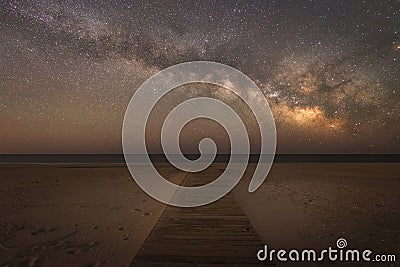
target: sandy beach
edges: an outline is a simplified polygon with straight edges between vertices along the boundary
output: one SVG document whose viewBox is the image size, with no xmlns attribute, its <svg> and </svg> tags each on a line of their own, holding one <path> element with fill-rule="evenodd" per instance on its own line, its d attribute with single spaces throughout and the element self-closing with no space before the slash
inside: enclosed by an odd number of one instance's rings
<svg viewBox="0 0 400 267">
<path fill-rule="evenodd" d="M 136 185 L 125 167 L 106 164 L 102 166 L 84 165 L 30 165 L 8 166 L 4 165 L 0 166 L 1 187 L 1 200 L 0 247 L 1 253 L 0 266 L 19 264 L 26 266 L 40 265 L 47 266 L 95 266 L 102 265 L 115 266 L 128 265 L 133 257 L 137 252 L 160 215 L 165 205 L 149 197 Z M 161 169 L 162 173 L 178 184 L 183 177 L 182 173 L 178 173 L 172 169 Z"/>
<path fill-rule="evenodd" d="M 0 266 L 20 266 L 126 266 L 130 264 L 165 209 L 165 205 L 150 198 L 136 185 L 123 165 L 102 164 L 98 165 L 60 165 L 0 165 L 0 204 L 1 208 L 0 231 Z M 370 248 L 377 252 L 400 255 L 400 227 L 398 223 L 400 219 L 399 207 L 400 199 L 400 163 L 382 164 L 303 164 L 275 163 L 268 178 L 258 191 L 249 195 L 247 188 L 252 167 L 232 193 L 235 199 L 262 241 L 274 248 L 324 248 L 334 245 L 338 237 L 345 237 L 352 248 Z M 158 169 L 175 183 L 181 183 L 186 174 L 169 167 L 162 166 Z M 211 167 L 208 173 L 220 174 L 222 168 L 218 164 Z"/>
<path fill-rule="evenodd" d="M 335 245 L 336 240 L 341 237 L 347 239 L 349 248 L 369 248 L 379 252 L 392 252 L 399 255 L 400 249 L 399 237 L 400 233 L 400 216 L 398 204 L 400 200 L 400 164 L 355 164 L 333 163 L 329 164 L 315 163 L 279 163 L 274 165 L 264 185 L 257 191 L 251 194 L 246 193 L 250 175 L 240 181 L 238 186 L 232 192 L 264 242 L 274 248 L 325 248 Z"/>
</svg>

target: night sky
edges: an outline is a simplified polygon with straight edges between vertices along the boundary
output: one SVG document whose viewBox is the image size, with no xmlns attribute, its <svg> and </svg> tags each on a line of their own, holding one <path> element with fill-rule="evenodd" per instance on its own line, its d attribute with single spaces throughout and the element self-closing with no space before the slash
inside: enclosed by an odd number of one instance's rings
<svg viewBox="0 0 400 267">
<path fill-rule="evenodd" d="M 235 67 L 253 79 L 267 98 L 275 118 L 278 138 L 277 153 L 400 153 L 400 1 L 169 1 L 30 1 L 3 1 L 0 6 L 0 153 L 121 153 L 121 131 L 124 112 L 135 90 L 150 76 L 167 67 L 182 62 L 197 60 L 215 61 Z M 257 127 L 251 114 L 236 96 L 221 88 L 200 84 L 179 88 L 164 99 L 154 110 L 149 123 L 148 144 L 150 152 L 159 152 L 159 129 L 165 117 L 172 108 L 187 98 L 206 95 L 217 98 L 233 106 L 246 122 L 252 142 L 252 152 L 257 152 Z M 220 153 L 229 150 L 226 135 L 218 125 L 209 121 L 201 120 L 188 125 L 182 132 L 181 141 L 184 151 L 195 152 L 200 139 L 208 136 L 216 138 Z"/>
</svg>

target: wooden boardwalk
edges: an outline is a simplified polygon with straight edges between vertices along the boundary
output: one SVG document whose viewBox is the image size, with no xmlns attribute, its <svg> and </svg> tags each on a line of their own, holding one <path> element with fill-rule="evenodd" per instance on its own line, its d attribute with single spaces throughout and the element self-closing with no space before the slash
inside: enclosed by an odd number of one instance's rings
<svg viewBox="0 0 400 267">
<path fill-rule="evenodd" d="M 193 208 L 180 208 L 168 206 L 160 217 L 160 218 L 136 256 L 132 261 L 131 266 L 246 266 L 265 264 L 258 262 L 256 255 L 257 251 L 263 247 L 262 242 L 232 195 L 229 194 L 221 199 L 211 204 L 205 206 Z M 192 185 L 204 184 L 204 175 L 196 173 L 187 176 L 184 185 Z"/>
</svg>

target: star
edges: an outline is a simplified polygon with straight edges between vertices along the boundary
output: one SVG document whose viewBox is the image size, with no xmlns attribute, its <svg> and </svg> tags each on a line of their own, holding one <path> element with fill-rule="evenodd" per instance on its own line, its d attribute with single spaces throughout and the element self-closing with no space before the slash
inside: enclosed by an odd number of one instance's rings
<svg viewBox="0 0 400 267">
<path fill-rule="evenodd" d="M 164 68 L 186 61 L 207 60 L 227 64 L 245 73 L 260 87 L 274 114 L 278 136 L 278 153 L 371 153 L 371 144 L 375 153 L 400 153 L 398 134 L 400 130 L 399 109 L 400 66 L 398 55 L 400 51 L 398 26 L 400 22 L 392 2 L 386 3 L 363 1 L 328 2 L 310 1 L 300 3 L 281 1 L 216 1 L 208 2 L 186 1 L 151 2 L 147 1 L 106 1 L 4 0 L 0 10 L 0 61 L 0 123 L 7 126 L 0 129 L 1 153 L 121 153 L 121 128 L 125 110 L 135 90 L 147 79 Z M 257 125 L 252 114 L 238 98 L 221 88 L 203 85 L 182 87 L 160 102 L 160 107 L 155 109 L 149 123 L 149 148 L 156 152 L 162 152 L 159 141 L 160 129 L 164 118 L 174 107 L 189 97 L 206 96 L 217 98 L 232 106 L 249 126 L 250 139 L 257 139 Z M 180 140 L 183 148 L 190 152 L 198 147 L 194 141 L 208 135 L 220 141 L 221 152 L 229 151 L 229 144 L 221 136 L 222 129 L 201 120 L 192 127 L 188 126 Z M 255 140 L 254 147 L 260 146 Z"/>
</svg>

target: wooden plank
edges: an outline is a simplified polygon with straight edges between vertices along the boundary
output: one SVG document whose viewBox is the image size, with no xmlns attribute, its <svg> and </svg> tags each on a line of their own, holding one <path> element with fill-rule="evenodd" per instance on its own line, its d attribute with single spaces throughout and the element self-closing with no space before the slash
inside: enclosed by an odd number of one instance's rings
<svg viewBox="0 0 400 267">
<path fill-rule="evenodd" d="M 257 261 L 256 252 L 264 246 L 257 234 L 231 194 L 229 194 L 219 200 L 206 206 L 191 208 L 180 208 L 168 206 L 163 213 L 138 253 L 132 261 L 131 266 L 245 266 L 264 264 Z M 200 173 L 194 173 L 187 176 L 183 184 L 190 185 L 204 184 L 205 177 Z"/>
</svg>

